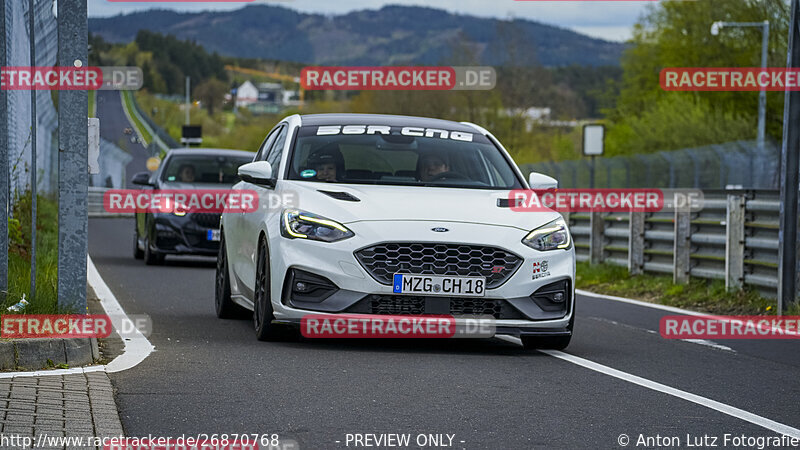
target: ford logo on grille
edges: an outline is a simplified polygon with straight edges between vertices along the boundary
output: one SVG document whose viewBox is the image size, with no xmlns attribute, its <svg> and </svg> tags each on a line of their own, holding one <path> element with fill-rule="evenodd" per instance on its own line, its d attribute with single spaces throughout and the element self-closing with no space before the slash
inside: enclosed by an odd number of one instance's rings
<svg viewBox="0 0 800 450">
<path fill-rule="evenodd" d="M 435 232 L 448 232 L 449 230 L 449 229 L 442 227 L 435 227 L 431 229 L 431 230 Z"/>
</svg>

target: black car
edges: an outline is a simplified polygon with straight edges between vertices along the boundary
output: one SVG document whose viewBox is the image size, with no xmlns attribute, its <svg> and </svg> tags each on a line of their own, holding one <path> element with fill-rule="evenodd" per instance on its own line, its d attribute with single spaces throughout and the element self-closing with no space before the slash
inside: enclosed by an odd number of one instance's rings
<svg viewBox="0 0 800 450">
<path fill-rule="evenodd" d="M 166 255 L 191 255 L 216 256 L 219 248 L 219 234 L 220 212 L 185 212 L 176 207 L 173 212 L 137 212 L 133 244 L 133 254 L 136 259 L 144 259 L 147 265 L 162 264 Z M 135 175 L 132 180 L 133 184 L 142 186 L 146 189 L 169 190 L 227 189 L 238 181 L 237 169 L 241 165 L 252 162 L 254 154 L 246 151 L 215 149 L 173 149 L 168 152 L 158 169 L 154 173 L 142 172 Z"/>
</svg>

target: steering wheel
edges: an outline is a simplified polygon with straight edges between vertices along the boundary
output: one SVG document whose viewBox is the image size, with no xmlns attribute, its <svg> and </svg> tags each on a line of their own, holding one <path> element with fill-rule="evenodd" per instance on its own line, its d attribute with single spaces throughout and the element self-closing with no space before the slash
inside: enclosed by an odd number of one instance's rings
<svg viewBox="0 0 800 450">
<path fill-rule="evenodd" d="M 457 172 L 451 171 L 446 171 L 448 172 L 443 172 L 436 175 L 432 177 L 429 181 L 453 180 L 469 180 L 466 176 Z"/>
</svg>

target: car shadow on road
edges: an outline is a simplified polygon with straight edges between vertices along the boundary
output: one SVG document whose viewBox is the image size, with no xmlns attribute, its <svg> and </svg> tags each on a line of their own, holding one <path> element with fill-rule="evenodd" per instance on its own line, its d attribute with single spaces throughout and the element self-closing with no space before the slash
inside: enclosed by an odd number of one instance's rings
<svg viewBox="0 0 800 450">
<path fill-rule="evenodd" d="M 298 331 L 293 333 L 289 332 L 274 341 L 265 343 L 265 345 L 284 345 L 300 347 L 306 347 L 310 350 L 341 352 L 353 352 L 439 354 L 460 354 L 483 355 L 512 356 L 546 356 L 539 352 L 527 350 L 518 344 L 495 338 L 451 338 L 429 339 L 408 338 L 392 339 L 376 339 L 372 338 L 358 339 L 314 339 L 302 337 Z"/>
<path fill-rule="evenodd" d="M 211 258 L 173 258 L 167 257 L 162 265 L 156 265 L 148 266 L 141 260 L 137 260 L 131 257 L 107 256 L 93 256 L 92 258 L 96 265 L 101 266 L 137 267 L 151 268 L 157 271 L 159 267 L 184 268 L 216 268 L 216 260 Z"/>
</svg>

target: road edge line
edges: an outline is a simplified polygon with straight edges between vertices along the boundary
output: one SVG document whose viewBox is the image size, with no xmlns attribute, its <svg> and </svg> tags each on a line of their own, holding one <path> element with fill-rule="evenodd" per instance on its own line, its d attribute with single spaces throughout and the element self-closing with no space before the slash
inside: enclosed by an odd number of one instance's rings
<svg viewBox="0 0 800 450">
<path fill-rule="evenodd" d="M 627 298 L 597 293 L 580 289 L 575 289 L 575 294 L 584 296 L 625 303 L 662 310 L 679 314 L 697 316 L 712 316 L 715 314 L 707 313 L 703 313 L 670 306 L 653 303 Z"/>
<path fill-rule="evenodd" d="M 104 365 L 94 365 L 65 369 L 7 372 L 0 372 L 0 379 L 23 377 L 48 376 L 57 376 L 88 373 L 102 371 L 110 373 L 126 370 L 136 366 L 149 356 L 156 349 L 146 337 L 134 327 L 134 334 L 129 340 L 123 339 L 124 347 L 123 352 L 108 364 Z M 118 334 L 124 320 L 131 321 L 110 289 L 101 277 L 89 255 L 87 253 L 87 281 L 95 292 Z"/>
<path fill-rule="evenodd" d="M 634 384 L 659 392 L 676 397 L 745 421 L 780 434 L 800 439 L 800 430 L 741 409 L 695 394 L 609 367 L 592 361 L 559 351 L 542 349 L 538 351 L 558 359 Z"/>
<path fill-rule="evenodd" d="M 621 297 L 595 293 L 594 292 L 576 289 L 576 295 L 582 295 L 588 297 L 592 297 L 607 300 L 631 304 L 639 306 L 652 308 L 683 315 L 689 315 L 699 317 L 713 318 L 717 320 L 730 323 L 737 322 L 742 322 L 734 316 L 728 316 L 711 313 L 706 313 L 687 310 L 680 308 Z M 791 332 L 784 330 L 779 327 L 773 326 L 771 330 L 780 330 L 784 334 L 794 336 L 800 336 L 800 331 Z M 766 319 L 774 317 L 778 318 L 782 316 L 762 316 Z M 679 339 L 686 341 L 686 339 Z"/>
<path fill-rule="evenodd" d="M 87 281 L 99 299 L 104 310 L 111 320 L 115 330 L 122 337 L 121 329 L 124 321 L 131 322 L 124 310 L 110 289 L 100 275 L 90 256 L 87 253 Z M 102 366 L 105 371 L 111 373 L 126 370 L 136 366 L 149 356 L 156 349 L 139 330 L 134 327 L 130 337 L 123 339 L 124 347 L 123 352 L 106 365 Z"/>
</svg>

